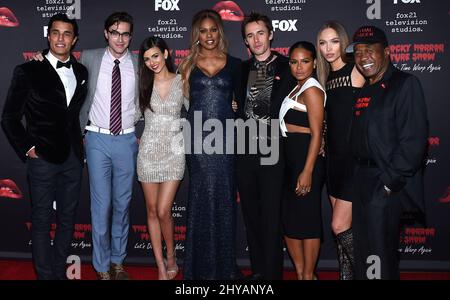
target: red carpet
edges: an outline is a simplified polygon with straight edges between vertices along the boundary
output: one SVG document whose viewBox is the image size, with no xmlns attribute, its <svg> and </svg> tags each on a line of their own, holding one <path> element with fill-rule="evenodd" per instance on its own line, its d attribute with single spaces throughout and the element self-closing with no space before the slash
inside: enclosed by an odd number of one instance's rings
<svg viewBox="0 0 450 300">
<path fill-rule="evenodd" d="M 0 280 L 35 280 L 36 276 L 31 262 L 29 261 L 0 260 Z M 157 280 L 157 271 L 156 267 L 150 266 L 133 266 L 129 265 L 124 267 L 129 273 L 132 279 L 137 280 Z M 450 272 L 404 272 L 400 275 L 402 280 L 450 280 Z M 82 264 L 81 273 L 81 280 L 93 280 L 97 278 L 91 265 L 86 264 Z M 338 272 L 320 271 L 318 275 L 319 280 L 338 280 Z M 284 280 L 296 280 L 295 272 L 291 271 L 284 271 Z M 182 275 L 180 271 L 176 278 L 178 280 L 182 280 Z M 249 274 L 249 270 L 242 270 L 245 275 Z"/>
</svg>

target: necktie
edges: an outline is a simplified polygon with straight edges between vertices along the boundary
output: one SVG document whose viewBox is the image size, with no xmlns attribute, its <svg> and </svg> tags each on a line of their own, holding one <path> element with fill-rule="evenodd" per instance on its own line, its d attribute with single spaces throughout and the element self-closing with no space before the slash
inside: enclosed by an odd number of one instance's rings
<svg viewBox="0 0 450 300">
<path fill-rule="evenodd" d="M 256 88 L 256 92 L 255 95 L 257 94 L 265 88 L 266 84 L 267 71 L 268 65 L 273 59 L 273 55 L 271 52 L 271 55 L 264 61 L 258 61 L 255 59 L 254 63 L 257 70 L 256 75 L 255 83 L 254 84 L 254 88 Z"/>
<path fill-rule="evenodd" d="M 121 111 L 121 80 L 119 64 L 120 62 L 117 58 L 114 62 L 115 66 L 113 67 L 112 76 L 111 100 L 110 119 L 110 130 L 112 134 L 116 135 L 120 132 L 122 128 Z"/>
<path fill-rule="evenodd" d="M 70 69 L 71 65 L 71 61 L 70 60 L 64 63 L 60 61 L 57 62 L 56 68 L 58 69 L 62 67 L 66 67 L 66 68 Z"/>
<path fill-rule="evenodd" d="M 265 86 L 267 70 L 267 61 L 257 62 L 257 69 L 256 78 L 254 86 L 256 89 L 258 94 Z"/>
</svg>

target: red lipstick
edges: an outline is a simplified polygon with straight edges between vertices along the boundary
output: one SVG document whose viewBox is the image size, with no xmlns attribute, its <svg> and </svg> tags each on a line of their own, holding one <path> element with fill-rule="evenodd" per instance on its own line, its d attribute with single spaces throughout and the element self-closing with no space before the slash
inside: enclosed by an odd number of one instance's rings
<svg viewBox="0 0 450 300">
<path fill-rule="evenodd" d="M 21 191 L 16 184 L 12 180 L 8 179 L 3 179 L 1 180 L 0 181 L 0 197 L 10 198 L 15 199 L 22 199 L 23 195 Z"/>
<path fill-rule="evenodd" d="M 240 7 L 233 1 L 220 1 L 211 9 L 215 10 L 221 16 L 222 20 L 227 21 L 242 21 L 244 18 L 244 14 Z"/>
<path fill-rule="evenodd" d="M 0 7 L 0 26 L 7 27 L 15 27 L 19 26 L 19 22 L 11 10 L 5 7 Z"/>
</svg>

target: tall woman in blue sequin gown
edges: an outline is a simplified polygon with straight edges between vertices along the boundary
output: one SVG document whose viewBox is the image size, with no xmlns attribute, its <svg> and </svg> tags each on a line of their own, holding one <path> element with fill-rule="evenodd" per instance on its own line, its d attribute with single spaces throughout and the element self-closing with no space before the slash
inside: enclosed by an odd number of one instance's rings
<svg viewBox="0 0 450 300">
<path fill-rule="evenodd" d="M 190 105 L 187 117 L 191 127 L 190 145 L 186 148 L 188 154 L 186 158 L 190 181 L 187 208 L 187 231 L 185 247 L 184 272 L 184 279 L 235 279 L 238 273 L 235 257 L 236 194 L 234 172 L 234 158 L 232 154 L 226 154 L 226 143 L 225 124 L 226 120 L 234 118 L 231 104 L 233 99 L 233 92 L 239 77 L 240 60 L 226 54 L 227 45 L 220 16 L 213 10 L 202 10 L 193 17 L 190 53 L 180 66 L 180 71 L 186 84 L 185 89 L 189 96 Z M 223 125 L 223 130 L 220 135 L 224 137 L 223 144 L 218 143 L 221 138 L 211 142 L 211 131 L 203 131 L 196 137 L 194 133 L 194 123 L 204 124 L 206 120 L 213 120 Z M 208 145 L 215 149 L 207 149 Z M 216 149 L 213 153 L 209 151 Z"/>
</svg>

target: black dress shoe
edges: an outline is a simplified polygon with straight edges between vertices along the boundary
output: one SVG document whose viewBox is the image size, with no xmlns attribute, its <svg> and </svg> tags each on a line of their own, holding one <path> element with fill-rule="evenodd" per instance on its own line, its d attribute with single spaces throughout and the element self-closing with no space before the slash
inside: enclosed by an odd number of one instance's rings
<svg viewBox="0 0 450 300">
<path fill-rule="evenodd" d="M 262 275 L 258 273 L 254 273 L 250 275 L 248 275 L 243 279 L 248 280 L 262 280 Z"/>
<path fill-rule="evenodd" d="M 111 263 L 109 273 L 112 280 L 130 280 L 130 278 L 128 274 L 124 269 L 122 264 L 117 264 Z"/>
</svg>

